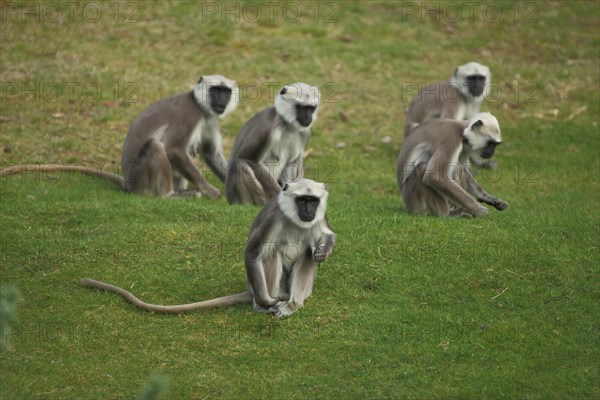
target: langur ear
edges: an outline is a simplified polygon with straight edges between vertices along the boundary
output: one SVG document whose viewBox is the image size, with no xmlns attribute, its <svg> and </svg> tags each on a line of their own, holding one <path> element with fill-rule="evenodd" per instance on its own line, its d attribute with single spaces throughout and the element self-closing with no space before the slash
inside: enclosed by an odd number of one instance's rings
<svg viewBox="0 0 600 400">
<path fill-rule="evenodd" d="M 202 75 L 197 82 L 197 84 L 200 84 L 202 82 L 203 78 Z"/>
<path fill-rule="evenodd" d="M 286 183 L 282 189 L 282 191 L 286 191 L 288 188 L 288 184 Z"/>
</svg>

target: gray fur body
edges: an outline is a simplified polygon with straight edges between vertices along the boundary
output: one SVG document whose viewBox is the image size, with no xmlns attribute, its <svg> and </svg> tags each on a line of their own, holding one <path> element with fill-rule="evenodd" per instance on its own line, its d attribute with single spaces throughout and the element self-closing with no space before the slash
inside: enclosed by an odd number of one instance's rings
<svg viewBox="0 0 600 400">
<path fill-rule="evenodd" d="M 474 154 L 484 155 L 486 159 L 492 156 L 496 145 L 501 143 L 500 131 L 496 119 L 488 113 L 475 114 L 469 121 L 459 121 L 447 119 L 434 119 L 419 125 L 405 140 L 397 161 L 397 181 L 406 208 L 409 213 L 443 216 L 484 216 L 488 214 L 488 209 L 478 204 L 478 201 L 491 205 L 500 210 L 505 209 L 509 204 L 486 193 L 475 180 L 470 170 L 469 159 Z"/>
<path fill-rule="evenodd" d="M 464 95 L 460 91 L 451 81 L 433 83 L 425 87 L 413 100 L 408 110 L 405 128 L 405 137 L 407 137 L 414 128 L 424 122 L 436 118 L 442 118 L 458 120 L 463 120 L 468 119 L 479 112 L 483 98 L 475 99 L 471 102 L 468 102 Z"/>
<path fill-rule="evenodd" d="M 468 120 L 480 112 L 481 104 L 489 92 L 491 83 L 491 72 L 487 66 L 475 62 L 471 62 L 457 67 L 450 81 L 434 83 L 424 88 L 413 100 L 407 112 L 405 128 L 405 139 L 419 124 L 435 118 L 444 118 L 458 120 Z M 470 161 L 480 166 L 493 169 L 497 164 L 492 160 L 485 160 L 473 153 Z"/>
<path fill-rule="evenodd" d="M 183 194 L 189 180 L 197 192 L 215 198 L 220 196 L 220 192 L 207 182 L 193 162 L 193 157 L 199 153 L 204 161 L 218 178 L 224 181 L 227 169 L 227 164 L 223 156 L 222 139 L 219 128 L 218 118 L 235 107 L 233 96 L 227 104 L 227 110 L 216 112 L 212 109 L 207 88 L 217 85 L 227 86 L 235 90 L 235 82 L 219 76 L 202 77 L 193 91 L 160 100 L 151 105 L 141 113 L 131 127 L 125 141 L 121 162 L 124 181 L 123 188 L 130 192 L 145 195 L 170 196 Z"/>
<path fill-rule="evenodd" d="M 144 110 L 133 123 L 126 138 L 123 149 L 121 162 L 122 176 L 85 166 L 71 165 L 25 165 L 6 168 L 0 171 L 0 176 L 39 171 L 43 173 L 76 171 L 91 176 L 96 176 L 116 182 L 126 191 L 142 195 L 153 195 L 165 197 L 176 196 L 196 196 L 203 194 L 213 197 L 220 197 L 220 192 L 206 181 L 191 159 L 200 152 L 208 167 L 224 182 L 227 168 L 222 149 L 222 140 L 219 129 L 218 119 L 234 109 L 237 103 L 237 86 L 235 82 L 219 75 L 211 75 L 200 78 L 193 91 L 157 101 Z M 196 191 L 185 191 L 188 181 L 192 182 Z"/>
<path fill-rule="evenodd" d="M 302 305 L 311 294 L 316 274 L 317 264 L 326 260 L 333 250 L 337 236 L 332 232 L 323 208 L 322 215 L 310 223 L 299 226 L 298 223 L 289 218 L 282 202 L 286 201 L 286 191 L 282 191 L 278 196 L 271 199 L 258 215 L 251 228 L 248 242 L 245 252 L 245 261 L 248 278 L 248 286 L 253 295 L 253 304 L 256 311 L 274 313 L 277 317 L 289 315 Z M 293 188 L 299 184 L 291 183 L 289 187 Z M 325 202 L 326 198 L 320 197 Z"/>
<path fill-rule="evenodd" d="M 296 181 L 304 176 L 304 152 L 311 135 L 311 127 L 317 116 L 319 97 L 318 89 L 302 83 L 296 83 L 284 87 L 275 100 L 275 105 L 256 114 L 242 127 L 237 137 L 231 154 L 225 187 L 226 198 L 230 204 L 237 203 L 263 205 L 280 191 L 285 183 Z M 300 118 L 298 107 L 312 107 L 312 111 L 304 113 L 305 121 Z"/>
<path fill-rule="evenodd" d="M 243 126 L 236 139 L 229 163 L 231 178 L 227 180 L 225 189 L 227 198 L 230 203 L 255 204 L 262 205 L 278 193 L 285 182 L 295 181 L 303 176 L 303 160 L 304 150 L 311 135 L 310 129 L 298 130 L 279 115 L 274 107 L 270 107 L 257 114 Z"/>
<path fill-rule="evenodd" d="M 481 105 L 488 92 L 491 81 L 491 74 L 487 66 L 472 62 L 457 67 L 450 81 L 438 82 L 427 86 L 417 94 L 411 103 L 407 113 L 405 129 L 405 137 L 407 137 L 415 127 L 424 122 L 436 118 L 444 118 L 458 120 L 468 120 L 480 111 Z M 472 91 L 467 80 L 474 76 L 485 77 L 481 93 Z"/>
<path fill-rule="evenodd" d="M 336 236 L 331 229 L 326 216 L 328 192 L 324 184 L 305 179 L 286 185 L 282 191 L 265 205 L 252 224 L 244 254 L 248 291 L 194 303 L 175 305 L 161 305 L 145 303 L 128 291 L 116 286 L 87 278 L 81 280 L 82 285 L 118 293 L 136 306 L 149 311 L 165 313 L 176 313 L 220 307 L 243 303 L 252 303 L 256 311 L 271 313 L 277 317 L 285 317 L 296 311 L 312 293 L 318 264 L 327 260 L 332 253 L 336 242 Z M 302 202 L 304 198 L 309 198 L 309 203 Z"/>
</svg>

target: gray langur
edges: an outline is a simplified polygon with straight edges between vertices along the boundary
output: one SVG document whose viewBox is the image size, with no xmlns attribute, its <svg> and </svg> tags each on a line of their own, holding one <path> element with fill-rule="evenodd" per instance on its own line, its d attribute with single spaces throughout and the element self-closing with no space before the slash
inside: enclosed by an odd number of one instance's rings
<svg viewBox="0 0 600 400">
<path fill-rule="evenodd" d="M 405 138 L 409 136 L 413 129 L 421 123 L 434 118 L 445 118 L 457 120 L 467 120 L 479 113 L 482 102 L 489 93 L 491 85 L 491 72 L 487 66 L 474 62 L 470 62 L 455 68 L 451 81 L 439 82 L 429 85 L 419 92 L 412 102 L 407 112 L 405 130 Z M 483 160 L 475 153 L 470 161 L 481 167 L 494 168 L 497 164 L 492 160 Z"/>
<path fill-rule="evenodd" d="M 336 241 L 336 236 L 330 226 L 326 216 L 328 193 L 326 186 L 308 179 L 303 179 L 286 184 L 280 193 L 265 205 L 252 224 L 244 255 L 247 277 L 248 291 L 237 294 L 189 304 L 169 306 L 149 304 L 140 300 L 128 291 L 109 284 L 87 278 L 82 280 L 80 284 L 118 293 L 135 305 L 145 310 L 164 313 L 175 313 L 226 306 L 243 303 L 252 303 L 255 311 L 271 313 L 277 317 L 288 316 L 301 307 L 306 299 L 311 295 L 318 265 L 326 260 L 332 254 Z"/>
<path fill-rule="evenodd" d="M 218 120 L 236 108 L 238 99 L 238 90 L 236 82 L 219 75 L 202 76 L 192 91 L 157 101 L 142 112 L 131 127 L 125 141 L 122 156 L 121 165 L 124 181 L 123 187 L 127 191 L 139 194 L 147 194 L 163 196 L 175 196 L 185 193 L 188 180 L 200 194 L 213 198 L 220 197 L 220 191 L 208 183 L 193 162 L 191 158 L 199 152 L 205 162 L 221 181 L 225 181 L 227 165 L 223 156 L 222 143 Z"/>
<path fill-rule="evenodd" d="M 142 195 L 156 195 L 166 197 L 195 196 L 199 193 L 215 198 L 220 196 L 220 192 L 207 182 L 193 163 L 192 158 L 199 152 L 208 166 L 221 180 L 225 181 L 227 165 L 223 156 L 222 139 L 219 129 L 218 119 L 223 117 L 237 107 L 238 93 L 237 83 L 219 75 L 200 77 L 193 91 L 160 100 L 152 104 L 141 113 L 130 128 L 123 147 L 121 166 L 123 176 L 84 166 L 58 164 L 22 165 L 5 168 L 0 172 L 0 176 L 4 176 L 27 172 L 51 173 L 56 172 L 77 172 L 110 180 L 118 184 L 126 191 Z M 187 181 L 191 181 L 197 191 L 186 192 Z"/>
<path fill-rule="evenodd" d="M 404 142 L 397 161 L 397 180 L 406 209 L 410 213 L 443 216 L 471 216 L 475 217 L 486 216 L 489 212 L 487 208 L 477 202 L 487 203 L 500 211 L 508 207 L 508 203 L 485 192 L 474 179 L 469 167 L 469 159 L 474 153 L 484 159 L 491 159 L 497 145 L 501 143 L 501 134 L 497 119 L 489 113 L 479 113 L 466 122 L 447 119 L 433 119 L 419 125 Z"/>
<path fill-rule="evenodd" d="M 480 111 L 482 101 L 488 95 L 491 83 L 491 74 L 488 67 L 475 62 L 470 62 L 456 68 L 450 81 L 438 82 L 427 86 L 417 94 L 410 105 L 407 113 L 405 129 L 405 138 L 409 136 L 413 129 L 420 124 L 434 118 L 445 118 L 457 120 L 468 120 Z"/>
<path fill-rule="evenodd" d="M 311 127 L 317 117 L 319 105 L 319 89 L 304 83 L 293 83 L 283 87 L 274 102 L 274 106 L 259 112 L 244 125 L 237 136 L 229 163 L 229 168 L 225 185 L 225 192 L 229 204 L 237 203 L 262 205 L 279 192 L 285 183 L 295 181 L 303 177 L 303 160 L 305 148 L 311 135 Z"/>
</svg>

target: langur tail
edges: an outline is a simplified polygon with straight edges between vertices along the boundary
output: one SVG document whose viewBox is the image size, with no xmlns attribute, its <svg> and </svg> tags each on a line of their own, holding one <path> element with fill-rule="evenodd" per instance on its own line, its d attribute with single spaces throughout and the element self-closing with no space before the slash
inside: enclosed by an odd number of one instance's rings
<svg viewBox="0 0 600 400">
<path fill-rule="evenodd" d="M 87 278 L 81 280 L 81 285 L 117 293 L 136 306 L 145 310 L 160 313 L 175 313 L 228 306 L 238 304 L 248 304 L 253 302 L 253 294 L 249 291 L 199 302 L 177 305 L 157 305 L 144 302 L 136 297 L 130 292 L 113 285 Z"/>
</svg>

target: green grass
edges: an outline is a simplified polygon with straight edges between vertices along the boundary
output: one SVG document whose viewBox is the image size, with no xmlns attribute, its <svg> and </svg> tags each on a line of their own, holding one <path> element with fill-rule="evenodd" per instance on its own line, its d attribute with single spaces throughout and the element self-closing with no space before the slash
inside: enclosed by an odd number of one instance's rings
<svg viewBox="0 0 600 400">
<path fill-rule="evenodd" d="M 42 3 L 22 3 L 40 14 L 40 20 L 19 10 L 21 3 L 3 3 L 0 36 L 0 158 L 3 166 L 25 163 L 75 163 L 118 171 L 121 147 L 129 125 L 143 108 L 156 99 L 185 91 L 202 74 L 219 73 L 237 80 L 243 88 L 240 107 L 221 123 L 227 156 L 241 124 L 270 103 L 267 81 L 275 87 L 296 80 L 321 85 L 326 96 L 309 145 L 314 151 L 307 161 L 307 177 L 327 182 L 331 192 L 328 216 L 339 240 L 333 257 L 321 266 L 314 293 L 303 309 L 284 321 L 254 312 L 247 305 L 171 317 L 141 312 L 115 295 L 79 287 L 81 277 L 92 277 L 126 287 L 146 301 L 169 304 L 196 301 L 244 290 L 245 278 L 242 255 L 248 230 L 258 210 L 206 199 L 173 201 L 127 195 L 108 182 L 68 174 L 7 177 L 0 181 L 1 282 L 18 287 L 23 297 L 10 337 L 11 350 L 0 353 L 0 399 L 130 399 L 141 393 L 152 375 L 169 378 L 165 399 L 291 398 L 390 399 L 590 399 L 600 397 L 599 241 L 600 237 L 599 8 L 594 2 L 478 3 L 471 21 L 466 4 L 462 6 L 462 20 L 449 22 L 446 7 L 437 21 L 432 14 L 408 14 L 420 2 L 362 2 L 318 3 L 321 11 L 315 23 L 314 2 L 294 2 L 304 13 L 296 23 L 285 21 L 278 6 L 271 21 L 263 4 L 263 17 L 257 21 L 221 21 L 220 14 L 207 15 L 206 3 L 222 8 L 223 3 L 165 2 L 120 3 L 117 17 L 114 3 L 95 3 L 103 13 L 97 21 L 84 21 L 81 2 L 71 17 L 65 4 L 61 24 L 51 23 Z M 500 171 L 479 171 L 478 180 L 487 191 L 510 202 L 510 208 L 481 219 L 441 219 L 407 215 L 395 184 L 395 162 L 403 137 L 404 109 L 412 97 L 410 86 L 448 78 L 456 65 L 473 60 L 489 65 L 500 96 L 484 104 L 501 122 L 505 144 L 496 153 Z M 51 83 L 76 83 L 73 93 L 49 102 Z M 482 7 L 498 6 L 503 15 L 497 20 L 481 18 Z M 256 100 L 251 85 L 258 85 L 264 90 Z M 135 22 L 123 22 L 132 11 Z M 391 135 L 391 145 L 380 141 Z"/>
</svg>

